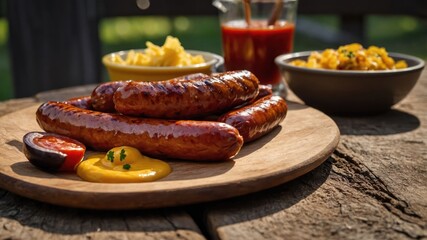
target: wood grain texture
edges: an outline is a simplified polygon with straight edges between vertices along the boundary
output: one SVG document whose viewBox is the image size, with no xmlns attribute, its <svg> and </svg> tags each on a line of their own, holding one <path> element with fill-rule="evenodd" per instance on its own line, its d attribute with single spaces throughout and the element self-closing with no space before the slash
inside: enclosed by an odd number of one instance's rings
<svg viewBox="0 0 427 240">
<path fill-rule="evenodd" d="M 145 211 L 140 210 L 126 211 L 98 211 L 82 210 L 60 207 L 52 207 L 51 205 L 30 200 L 2 190 L 0 190 L 0 226 L 2 227 L 0 231 L 0 239 L 117 239 L 205 239 L 197 226 L 190 216 L 182 210 L 176 209 L 164 209 Z"/>
<path fill-rule="evenodd" d="M 86 96 L 90 96 L 93 90 L 98 84 L 88 84 L 90 85 L 86 85 L 73 87 L 58 89 L 46 91 L 36 94 L 35 97 L 38 101 L 42 102 L 49 101 L 62 101 L 70 99 L 70 98 Z"/>
<path fill-rule="evenodd" d="M 250 195 L 204 206 L 206 218 L 206 225 L 213 239 L 422 239 L 427 238 L 427 137 L 427 71 L 424 71 L 420 80 L 410 95 L 392 110 L 382 115 L 350 118 L 342 117 L 333 117 L 341 130 L 341 139 L 337 149 L 331 157 L 317 169 L 293 181 L 275 188 Z"/>
<path fill-rule="evenodd" d="M 249 193 L 275 186 L 293 179 L 308 172 L 322 163 L 333 151 L 338 143 L 339 133 L 337 126 L 330 118 L 318 111 L 299 104 L 290 104 L 288 115 L 282 125 L 266 136 L 243 147 L 239 153 L 232 161 L 209 163 L 202 163 L 186 161 L 170 161 L 173 173 L 159 181 L 139 184 L 106 184 L 85 182 L 81 180 L 74 174 L 59 173 L 53 174 L 44 172 L 36 168 L 29 163 L 21 151 L 22 147 L 22 136 L 29 131 L 40 131 L 34 116 L 37 105 L 5 116 L 0 118 L 0 125 L 4 126 L 0 131 L 1 149 L 3 154 L 0 158 L 0 186 L 15 193 L 44 202 L 66 206 L 96 209 L 123 209 L 165 207 L 209 201 L 232 197 Z"/>
<path fill-rule="evenodd" d="M 26 108 L 30 106 L 35 105 L 37 104 L 35 99 L 33 98 L 22 98 L 20 99 L 13 99 L 1 102 L 0 103 L 0 116 L 2 116 L 12 112 L 16 111 L 20 109 Z"/>
<path fill-rule="evenodd" d="M 390 112 L 380 116 L 353 118 L 333 117 L 342 132 L 340 143 L 333 155 L 316 169 L 297 179 L 268 190 L 236 198 L 157 211 L 138 210 L 132 219 L 140 227 L 145 221 L 145 228 L 141 227 L 124 236 L 128 231 L 121 231 L 108 224 L 109 220 L 120 225 L 127 218 L 119 219 L 110 215 L 111 211 L 90 211 L 56 206 L 42 203 L 21 197 L 4 190 L 0 190 L 0 239 L 119 239 L 131 236 L 136 239 L 198 239 L 204 236 L 209 239 L 406 239 L 427 239 L 426 157 L 427 121 L 427 71 L 425 70 L 419 82 L 410 95 Z M 18 99 L 7 102 L 0 102 L 0 108 L 5 112 L 12 112 L 27 107 L 28 101 Z M 100 225 L 100 218 L 104 219 L 101 226 L 110 226 L 110 228 L 100 228 L 98 232 L 85 230 L 91 221 L 97 222 L 96 227 Z M 72 218 L 74 225 L 70 226 L 66 220 L 71 214 L 85 218 Z M 52 223 L 56 231 L 47 226 L 50 219 L 58 223 Z M 162 225 L 154 230 L 155 224 Z M 290 99 L 297 100 L 294 96 L 290 95 Z M 182 218 L 174 217 L 181 213 Z M 170 225 L 167 221 L 172 221 L 174 225 Z M 200 229 L 195 229 L 196 222 Z M 119 211 L 126 213 L 135 211 Z"/>
<path fill-rule="evenodd" d="M 0 239 L 120 239 L 205 239 L 193 218 L 184 209 L 172 208 L 153 210 L 111 211 L 93 211 L 60 207 L 24 198 L 7 191 L 0 189 Z M 35 100 L 31 98 L 25 98 L 0 102 L 0 115 L 16 111 L 35 104 Z"/>
</svg>

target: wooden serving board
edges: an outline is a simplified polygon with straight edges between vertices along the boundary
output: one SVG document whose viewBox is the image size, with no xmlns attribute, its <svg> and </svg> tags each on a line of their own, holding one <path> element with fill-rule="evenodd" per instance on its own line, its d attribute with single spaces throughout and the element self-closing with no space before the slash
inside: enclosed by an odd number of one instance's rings
<svg viewBox="0 0 427 240">
<path fill-rule="evenodd" d="M 271 133 L 252 143 L 245 145 L 232 161 L 211 163 L 202 163 L 186 161 L 170 161 L 173 172 L 165 178 L 155 182 L 143 183 L 115 184 L 92 183 L 84 181 L 72 173 L 63 173 L 53 174 L 44 172 L 31 165 L 22 152 L 23 143 L 22 138 L 24 134 L 30 131 L 41 131 L 35 120 L 35 112 L 38 105 L 27 108 L 4 116 L 0 118 L 0 187 L 23 196 L 48 203 L 66 206 L 93 209 L 118 209 L 151 208 L 174 206 L 222 199 L 246 194 L 275 186 L 284 183 L 304 174 L 318 166 L 332 154 L 339 141 L 339 130 L 334 121 L 321 112 L 306 106 L 289 102 L 289 110 L 285 121 Z"/>
</svg>

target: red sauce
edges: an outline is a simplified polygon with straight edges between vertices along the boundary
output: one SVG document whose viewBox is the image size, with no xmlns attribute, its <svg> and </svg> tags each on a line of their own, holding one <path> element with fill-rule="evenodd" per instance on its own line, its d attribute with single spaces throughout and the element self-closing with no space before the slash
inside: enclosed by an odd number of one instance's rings
<svg viewBox="0 0 427 240">
<path fill-rule="evenodd" d="M 35 144 L 43 148 L 58 151 L 63 153 L 67 155 L 66 160 L 61 168 L 63 170 L 68 170 L 70 171 L 74 169 L 74 167 L 82 158 L 86 149 L 85 146 L 77 142 L 74 142 L 72 139 L 56 137 L 58 136 L 45 135 L 45 136 L 34 138 L 33 141 Z"/>
<path fill-rule="evenodd" d="M 246 25 L 244 21 L 231 21 L 222 25 L 222 34 L 223 48 L 226 71 L 233 70 L 247 69 L 256 75 L 262 84 L 276 84 L 280 82 L 281 76 L 278 68 L 274 62 L 275 57 L 281 54 L 291 52 L 293 48 L 293 40 L 295 28 L 294 24 L 283 22 L 277 22 L 275 26 L 271 26 L 267 27 L 266 21 L 253 21 L 249 29 Z"/>
</svg>

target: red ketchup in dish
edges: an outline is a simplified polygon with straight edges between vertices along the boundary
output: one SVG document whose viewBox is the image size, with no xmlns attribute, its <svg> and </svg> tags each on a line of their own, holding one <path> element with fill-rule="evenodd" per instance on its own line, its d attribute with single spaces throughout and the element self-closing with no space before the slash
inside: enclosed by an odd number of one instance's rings
<svg viewBox="0 0 427 240">
<path fill-rule="evenodd" d="M 85 145 L 76 140 L 63 136 L 51 133 L 35 132 L 30 132 L 24 136 L 24 152 L 26 156 L 32 164 L 46 171 L 75 171 L 75 166 L 83 159 L 86 148 Z"/>
</svg>

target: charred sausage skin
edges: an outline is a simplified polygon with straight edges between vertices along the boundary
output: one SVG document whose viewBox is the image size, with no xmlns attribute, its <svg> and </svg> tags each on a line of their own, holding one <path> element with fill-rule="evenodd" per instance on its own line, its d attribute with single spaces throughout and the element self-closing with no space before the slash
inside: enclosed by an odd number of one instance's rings
<svg viewBox="0 0 427 240">
<path fill-rule="evenodd" d="M 116 110 L 124 115 L 141 116 L 172 119 L 186 119 L 206 116 L 212 114 L 223 112 L 253 99 L 258 95 L 258 88 L 259 82 L 255 75 L 248 71 L 242 70 L 222 73 L 213 75 L 207 78 L 192 80 L 184 80 L 178 81 L 173 79 L 171 80 L 155 82 L 128 82 L 117 90 L 114 95 L 114 102 Z"/>
<path fill-rule="evenodd" d="M 103 83 L 97 86 L 92 92 L 91 98 L 92 100 L 93 109 L 98 111 L 105 112 L 116 112 L 113 100 L 113 96 L 116 90 L 124 85 L 131 80 L 127 81 L 121 81 L 109 82 Z M 196 74 L 191 74 L 175 78 L 173 79 L 177 81 L 184 80 L 192 80 L 201 79 L 209 77 L 208 75 L 201 73 L 194 73 Z"/>
<path fill-rule="evenodd" d="M 287 112 L 287 105 L 285 100 L 278 96 L 268 95 L 262 98 L 261 98 L 253 103 L 238 109 L 233 110 L 219 117 L 218 121 L 226 123 L 238 129 L 243 138 L 245 143 L 253 141 L 270 132 L 285 119 Z"/>
<path fill-rule="evenodd" d="M 72 98 L 64 102 L 67 104 L 72 105 L 79 108 L 83 109 L 92 110 L 92 103 L 91 96 L 86 96 L 82 97 L 78 97 Z"/>
<path fill-rule="evenodd" d="M 272 87 L 268 85 L 259 85 L 259 92 L 256 99 L 259 99 L 263 97 L 273 95 Z"/>
<path fill-rule="evenodd" d="M 116 90 L 120 87 L 124 86 L 126 82 L 124 81 L 115 81 L 113 82 L 109 82 L 103 83 L 99 85 L 92 91 L 91 98 L 92 105 L 93 109 L 98 111 L 105 112 L 115 112 L 114 104 L 113 100 L 113 96 Z"/>
<path fill-rule="evenodd" d="M 84 109 L 62 102 L 46 102 L 39 107 L 36 113 L 36 119 L 41 128 L 48 132 L 64 135 L 77 140 L 94 149 L 104 151 L 114 147 L 126 145 L 136 147 L 143 153 L 153 157 L 203 161 L 226 160 L 231 158 L 238 153 L 243 144 L 243 139 L 239 134 L 238 130 L 228 124 L 209 121 L 202 121 L 182 120 L 178 121 L 129 117 L 118 114 L 106 113 Z"/>
</svg>

